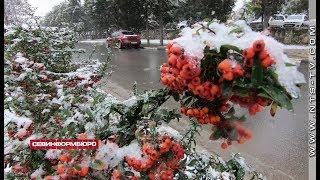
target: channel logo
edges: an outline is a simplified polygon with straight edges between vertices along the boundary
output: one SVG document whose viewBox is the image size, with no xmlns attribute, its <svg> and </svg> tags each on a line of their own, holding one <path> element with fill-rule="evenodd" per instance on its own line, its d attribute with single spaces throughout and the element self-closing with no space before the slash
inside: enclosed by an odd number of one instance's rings
<svg viewBox="0 0 320 180">
<path fill-rule="evenodd" d="M 99 141 L 95 139 L 32 139 L 34 140 L 30 140 L 30 147 L 32 150 L 36 150 L 53 149 L 97 149 L 99 145 Z"/>
</svg>

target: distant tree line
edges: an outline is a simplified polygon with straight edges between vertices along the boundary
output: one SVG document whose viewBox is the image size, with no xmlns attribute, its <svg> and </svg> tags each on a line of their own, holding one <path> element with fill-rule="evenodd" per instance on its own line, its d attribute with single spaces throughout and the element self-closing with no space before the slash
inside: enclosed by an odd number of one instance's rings
<svg viewBox="0 0 320 180">
<path fill-rule="evenodd" d="M 196 21 L 202 20 L 208 18 L 212 19 L 214 18 L 223 22 L 226 21 L 234 6 L 235 0 L 151 0 L 84 0 L 82 4 L 80 0 L 66 0 L 52 9 L 51 13 L 46 14 L 43 24 L 49 26 L 54 26 L 58 27 L 63 26 L 67 26 L 80 33 L 95 32 L 97 36 L 101 37 L 108 33 L 109 33 L 116 29 L 125 29 L 140 33 L 143 30 L 153 29 L 157 28 L 163 31 L 165 26 L 169 23 L 178 22 L 183 20 Z"/>
</svg>

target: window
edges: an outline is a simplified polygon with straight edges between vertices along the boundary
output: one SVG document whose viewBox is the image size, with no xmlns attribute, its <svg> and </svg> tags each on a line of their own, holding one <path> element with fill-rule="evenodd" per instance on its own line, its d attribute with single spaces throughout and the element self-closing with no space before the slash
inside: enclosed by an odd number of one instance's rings
<svg viewBox="0 0 320 180">
<path fill-rule="evenodd" d="M 284 17 L 282 16 L 274 16 L 273 15 L 272 20 L 284 20 Z"/>
<path fill-rule="evenodd" d="M 292 15 L 288 16 L 288 19 L 293 20 L 294 19 L 298 20 L 302 20 L 303 18 L 303 16 L 299 15 Z"/>
<path fill-rule="evenodd" d="M 134 33 L 130 31 L 123 31 L 122 34 L 127 35 L 134 35 Z"/>
</svg>

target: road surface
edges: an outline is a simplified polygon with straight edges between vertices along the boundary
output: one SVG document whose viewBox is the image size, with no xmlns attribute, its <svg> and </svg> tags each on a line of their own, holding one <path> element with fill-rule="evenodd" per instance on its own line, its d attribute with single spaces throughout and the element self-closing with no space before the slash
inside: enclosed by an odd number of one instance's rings
<svg viewBox="0 0 320 180">
<path fill-rule="evenodd" d="M 301 98 L 294 101 L 294 112 L 289 112 L 285 110 L 279 110 L 273 119 L 269 114 L 269 109 L 257 115 L 253 118 L 249 118 L 246 125 L 254 131 L 254 139 L 243 145 L 234 145 L 230 148 L 226 150 L 221 150 L 220 145 L 221 142 L 213 142 L 208 140 L 210 133 L 210 127 L 204 127 L 198 140 L 200 145 L 210 151 L 219 153 L 223 157 L 228 158 L 232 152 L 240 152 L 247 161 L 264 174 L 271 180 L 292 179 L 300 180 L 308 178 L 308 126 L 307 101 L 308 97 L 307 85 L 302 86 Z M 163 87 L 159 81 L 160 74 L 159 69 L 160 65 L 165 62 L 167 57 L 166 51 L 162 50 L 140 49 L 131 49 L 127 50 L 113 50 L 110 63 L 114 66 L 112 75 L 108 78 L 118 86 L 126 90 L 130 90 L 134 82 L 137 82 L 139 90 L 155 89 Z M 82 43 L 77 46 L 88 51 L 80 57 L 75 57 L 84 60 L 88 60 L 92 51 L 91 59 L 97 59 L 106 60 L 108 51 L 104 45 L 86 44 Z M 175 122 L 171 123 L 172 126 L 182 133 L 186 130 L 188 124 L 187 121 L 180 121 L 179 123 Z M 307 76 L 307 69 L 308 65 L 306 61 L 302 61 L 299 70 Z M 169 108 L 178 108 L 178 105 L 172 101 L 164 105 Z"/>
</svg>

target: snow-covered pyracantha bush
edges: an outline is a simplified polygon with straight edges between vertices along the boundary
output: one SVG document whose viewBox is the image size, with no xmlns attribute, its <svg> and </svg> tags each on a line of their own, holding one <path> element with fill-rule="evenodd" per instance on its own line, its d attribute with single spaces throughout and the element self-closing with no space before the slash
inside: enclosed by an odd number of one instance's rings
<svg viewBox="0 0 320 180">
<path fill-rule="evenodd" d="M 98 85 L 103 74 L 107 74 L 108 67 L 106 62 L 93 61 L 93 63 L 72 71 L 70 59 L 71 54 L 56 54 L 60 52 L 71 52 L 69 39 L 62 36 L 59 29 L 54 32 L 41 29 L 26 29 L 22 27 L 7 27 L 5 34 L 4 78 L 5 82 L 4 92 L 5 96 L 4 105 L 4 138 L 5 142 L 4 153 L 4 167 L 5 179 L 114 179 L 162 179 L 242 179 L 247 176 L 257 179 L 262 179 L 259 175 L 245 164 L 242 158 L 236 155 L 226 162 L 216 155 L 196 152 L 189 142 L 194 140 L 193 136 L 197 128 L 196 124 L 184 137 L 167 125 L 171 120 L 180 118 L 180 114 L 175 110 L 163 109 L 159 107 L 172 96 L 176 96 L 175 92 L 169 89 L 151 90 L 141 94 L 134 92 L 134 96 L 124 101 L 120 101 L 100 89 Z M 99 148 L 95 150 L 32 150 L 28 147 L 31 139 L 68 139 L 72 138 L 83 139 L 99 139 Z M 57 38 L 60 46 L 54 48 L 53 39 L 46 39 L 47 44 L 38 38 L 39 34 L 43 37 Z M 64 72 L 60 72 L 53 64 L 57 61 L 64 61 Z M 29 41 L 37 39 L 33 44 L 34 49 L 21 44 L 30 45 Z M 51 50 L 45 53 L 43 49 L 55 49 L 60 51 Z"/>
<path fill-rule="evenodd" d="M 43 63 L 48 70 L 55 72 L 68 72 L 70 67 L 68 64 L 70 63 L 72 52 L 76 42 L 74 34 L 72 31 L 66 28 L 44 27 L 40 27 L 32 25 L 24 25 L 22 26 L 5 26 L 4 42 L 7 58 L 11 58 L 18 52 L 22 53 L 24 57 L 28 59 L 37 63 Z"/>
<path fill-rule="evenodd" d="M 241 116 L 237 112 L 239 106 L 248 109 L 250 115 L 254 115 L 258 112 L 262 111 L 264 107 L 271 106 L 270 112 L 273 117 L 275 115 L 277 107 L 285 108 L 289 110 L 294 110 L 290 99 L 299 97 L 299 84 L 305 83 L 304 77 L 290 61 L 283 51 L 283 45 L 272 38 L 257 32 L 253 32 L 243 21 L 238 21 L 234 23 L 227 25 L 214 22 L 211 23 L 203 22 L 195 24 L 192 28 L 187 28 L 183 29 L 181 36 L 168 44 L 168 62 L 164 63 L 161 68 L 161 82 L 170 89 L 177 93 L 177 98 L 181 103 L 181 113 L 191 118 L 195 118 L 200 124 L 209 124 L 213 125 L 213 132 L 210 139 L 214 140 L 219 139 L 225 139 L 221 146 L 223 148 L 227 148 L 234 140 L 241 144 L 252 137 L 252 133 L 242 125 L 246 116 Z"/>
</svg>

